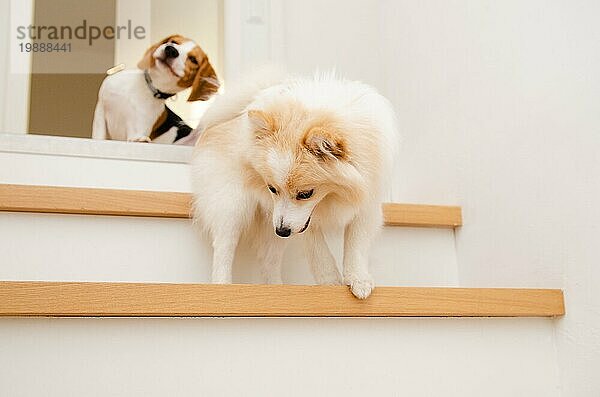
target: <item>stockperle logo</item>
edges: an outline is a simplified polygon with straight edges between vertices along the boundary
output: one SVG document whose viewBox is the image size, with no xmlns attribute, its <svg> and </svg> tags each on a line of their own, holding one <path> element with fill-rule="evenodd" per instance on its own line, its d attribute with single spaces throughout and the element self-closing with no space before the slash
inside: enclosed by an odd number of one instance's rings
<svg viewBox="0 0 600 397">
<path fill-rule="evenodd" d="M 84 19 L 79 25 L 75 26 L 64 25 L 58 26 L 48 25 L 38 25 L 30 24 L 26 26 L 22 25 L 16 27 L 16 39 L 25 41 L 50 42 L 81 40 L 85 40 L 89 46 L 93 45 L 94 41 L 103 39 L 107 40 L 134 39 L 141 40 L 146 39 L 147 35 L 146 28 L 140 25 L 134 25 L 130 19 L 125 25 L 115 25 L 99 26 L 90 24 Z"/>
</svg>

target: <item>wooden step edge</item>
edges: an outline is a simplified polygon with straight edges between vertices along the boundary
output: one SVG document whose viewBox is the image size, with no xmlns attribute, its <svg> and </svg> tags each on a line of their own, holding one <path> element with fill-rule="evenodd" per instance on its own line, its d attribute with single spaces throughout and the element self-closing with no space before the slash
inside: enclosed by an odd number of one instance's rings
<svg viewBox="0 0 600 397">
<path fill-rule="evenodd" d="M 161 284 L 151 283 L 7 281 L 1 281 L 0 286 L 0 316 L 107 317 L 552 317 L 565 315 L 565 311 L 562 291 L 554 289 L 453 288 L 391 287 L 377 287 L 367 300 L 358 300 L 344 286 L 262 285 Z"/>
<path fill-rule="evenodd" d="M 152 217 L 189 218 L 191 211 L 191 194 L 179 192 L 167 192 L 65 187 L 28 185 L 0 184 L 0 211 L 73 214 Z M 461 207 L 411 204 L 387 203 L 383 205 L 384 221 L 386 226 L 454 228 L 462 225 Z"/>
</svg>

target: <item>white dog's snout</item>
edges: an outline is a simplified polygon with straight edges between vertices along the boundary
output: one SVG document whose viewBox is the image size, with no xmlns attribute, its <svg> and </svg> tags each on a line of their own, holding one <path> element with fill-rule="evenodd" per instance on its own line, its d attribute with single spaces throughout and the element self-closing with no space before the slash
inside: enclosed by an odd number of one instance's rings
<svg viewBox="0 0 600 397">
<path fill-rule="evenodd" d="M 282 237 L 295 233 L 301 233 L 305 231 L 310 223 L 313 206 L 307 203 L 296 203 L 282 198 L 280 201 L 275 203 L 273 217 L 273 225 L 277 235 Z"/>
<path fill-rule="evenodd" d="M 285 222 L 283 217 L 279 216 L 274 218 L 274 226 L 275 232 L 278 236 L 283 237 L 288 237 L 290 236 L 292 232 L 292 228 L 289 224 Z"/>
</svg>

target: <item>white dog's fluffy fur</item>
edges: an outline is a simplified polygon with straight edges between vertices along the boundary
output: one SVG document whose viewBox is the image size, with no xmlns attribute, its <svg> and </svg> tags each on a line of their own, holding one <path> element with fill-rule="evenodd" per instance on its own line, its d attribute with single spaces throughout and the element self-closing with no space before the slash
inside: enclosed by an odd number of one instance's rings
<svg viewBox="0 0 600 397">
<path fill-rule="evenodd" d="M 197 144 L 192 164 L 195 220 L 211 235 L 214 250 L 212 277 L 213 283 L 231 283 L 234 253 L 241 235 L 253 236 L 265 283 L 281 283 L 281 262 L 288 236 L 304 232 L 307 258 L 316 282 L 320 284 L 339 285 L 346 283 L 357 298 L 367 298 L 374 287 L 368 264 L 370 245 L 382 224 L 381 202 L 385 184 L 391 170 L 397 138 L 394 115 L 389 102 L 372 88 L 362 83 L 341 80 L 330 74 L 312 78 L 256 79 L 244 88 L 228 89 L 228 93 L 218 98 L 201 122 L 203 131 Z M 324 238 L 324 231 L 340 227 L 344 230 L 343 278 Z"/>
</svg>

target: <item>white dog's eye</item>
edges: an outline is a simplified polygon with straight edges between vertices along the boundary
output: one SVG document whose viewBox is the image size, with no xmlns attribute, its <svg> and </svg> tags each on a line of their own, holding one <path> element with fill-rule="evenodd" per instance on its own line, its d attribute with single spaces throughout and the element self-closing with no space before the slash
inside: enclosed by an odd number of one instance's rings
<svg viewBox="0 0 600 397">
<path fill-rule="evenodd" d="M 296 200 L 305 200 L 310 198 L 313 194 L 314 189 L 310 189 L 312 190 L 302 191 L 297 193 Z"/>
<path fill-rule="evenodd" d="M 268 185 L 268 189 L 269 189 L 271 193 L 276 194 L 277 194 L 277 192 L 276 187 L 275 189 L 272 185 Z"/>
</svg>

